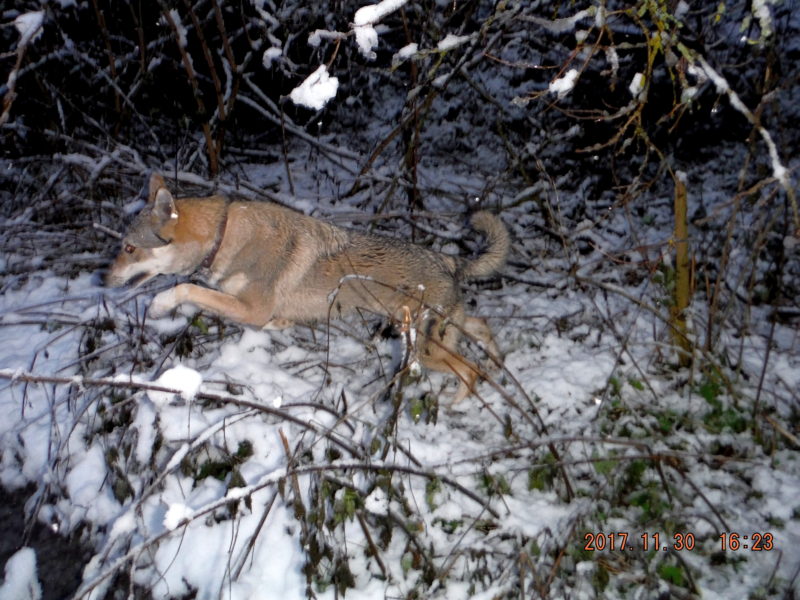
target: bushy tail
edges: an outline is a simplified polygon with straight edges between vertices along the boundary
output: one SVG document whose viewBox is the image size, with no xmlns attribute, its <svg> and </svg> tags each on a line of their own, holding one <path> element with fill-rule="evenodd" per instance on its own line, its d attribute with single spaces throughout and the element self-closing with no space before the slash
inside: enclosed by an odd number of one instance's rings
<svg viewBox="0 0 800 600">
<path fill-rule="evenodd" d="M 465 260 L 462 265 L 461 273 L 465 279 L 470 279 L 488 277 L 500 269 L 505 264 L 510 244 L 509 234 L 505 226 L 497 216 L 485 211 L 475 212 L 471 219 L 471 224 L 477 230 L 485 234 L 488 242 L 488 246 L 484 253 L 473 260 Z"/>
</svg>

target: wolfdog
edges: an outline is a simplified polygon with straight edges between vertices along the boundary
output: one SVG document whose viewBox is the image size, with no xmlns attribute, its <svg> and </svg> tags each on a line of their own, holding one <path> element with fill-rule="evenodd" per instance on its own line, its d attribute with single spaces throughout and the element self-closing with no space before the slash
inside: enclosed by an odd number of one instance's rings
<svg viewBox="0 0 800 600">
<path fill-rule="evenodd" d="M 275 204 L 250 201 L 232 201 L 221 195 L 198 198 L 175 198 L 160 175 L 150 177 L 148 203 L 137 216 L 122 243 L 122 248 L 107 274 L 106 284 L 115 287 L 130 282 L 137 286 L 159 274 L 199 275 L 208 287 L 184 282 L 154 296 L 147 313 L 156 319 L 185 303 L 235 322 L 259 328 L 284 328 L 295 322 L 310 322 L 343 316 L 358 309 L 386 316 L 396 325 L 413 333 L 413 353 L 426 368 L 456 375 L 459 381 L 454 403 L 471 394 L 482 369 L 457 351 L 462 332 L 480 341 L 491 359 L 497 363 L 500 354 L 484 319 L 465 316 L 460 285 L 465 280 L 489 277 L 504 265 L 509 247 L 509 234 L 499 218 L 481 210 L 471 217 L 472 226 L 486 235 L 489 248 L 474 260 L 443 254 L 397 239 L 340 228 Z"/>
</svg>

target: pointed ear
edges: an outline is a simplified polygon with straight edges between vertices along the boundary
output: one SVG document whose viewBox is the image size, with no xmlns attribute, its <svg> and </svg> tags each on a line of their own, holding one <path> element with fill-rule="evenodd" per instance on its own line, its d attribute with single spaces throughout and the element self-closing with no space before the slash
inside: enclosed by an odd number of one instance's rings
<svg viewBox="0 0 800 600">
<path fill-rule="evenodd" d="M 162 223 L 172 219 L 178 219 L 178 213 L 173 196 L 166 187 L 160 187 L 155 193 L 155 195 L 152 206 L 152 211 Z"/>
<path fill-rule="evenodd" d="M 148 202 L 152 203 L 155 199 L 157 193 L 160 188 L 165 188 L 166 184 L 164 179 L 162 175 L 155 173 L 150 176 L 149 185 Z"/>
</svg>

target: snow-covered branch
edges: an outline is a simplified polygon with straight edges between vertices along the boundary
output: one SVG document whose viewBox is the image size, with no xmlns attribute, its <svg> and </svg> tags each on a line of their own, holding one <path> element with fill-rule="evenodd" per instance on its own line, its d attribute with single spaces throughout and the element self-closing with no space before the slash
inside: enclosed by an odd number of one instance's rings
<svg viewBox="0 0 800 600">
<path fill-rule="evenodd" d="M 24 56 L 29 44 L 40 36 L 42 32 L 44 17 L 44 11 L 37 11 L 20 14 L 13 22 L 20 36 L 17 43 L 16 60 L 8 75 L 6 83 L 7 90 L 3 99 L 2 110 L 0 114 L 0 127 L 8 122 L 12 106 L 16 97 L 16 90 L 17 80 Z"/>
<path fill-rule="evenodd" d="M 755 127 L 767 146 L 773 176 L 781 186 L 790 202 L 793 214 L 795 237 L 800 237 L 800 212 L 794 188 L 790 176 L 789 170 L 783 163 L 780 157 L 775 143 L 770 133 L 759 121 L 752 112 L 744 103 L 725 77 L 714 69 L 701 54 L 696 54 L 695 58 L 708 78 L 713 82 L 718 93 L 726 95 L 732 107 L 745 117 L 751 125 Z"/>
</svg>

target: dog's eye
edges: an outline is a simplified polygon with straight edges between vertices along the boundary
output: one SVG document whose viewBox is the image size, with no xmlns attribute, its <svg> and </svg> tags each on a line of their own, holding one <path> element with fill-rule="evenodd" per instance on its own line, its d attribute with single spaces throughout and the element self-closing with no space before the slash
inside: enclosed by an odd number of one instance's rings
<svg viewBox="0 0 800 600">
<path fill-rule="evenodd" d="M 124 247 L 124 251 L 129 254 L 132 254 L 136 249 L 135 245 L 130 244 L 126 244 Z"/>
</svg>

